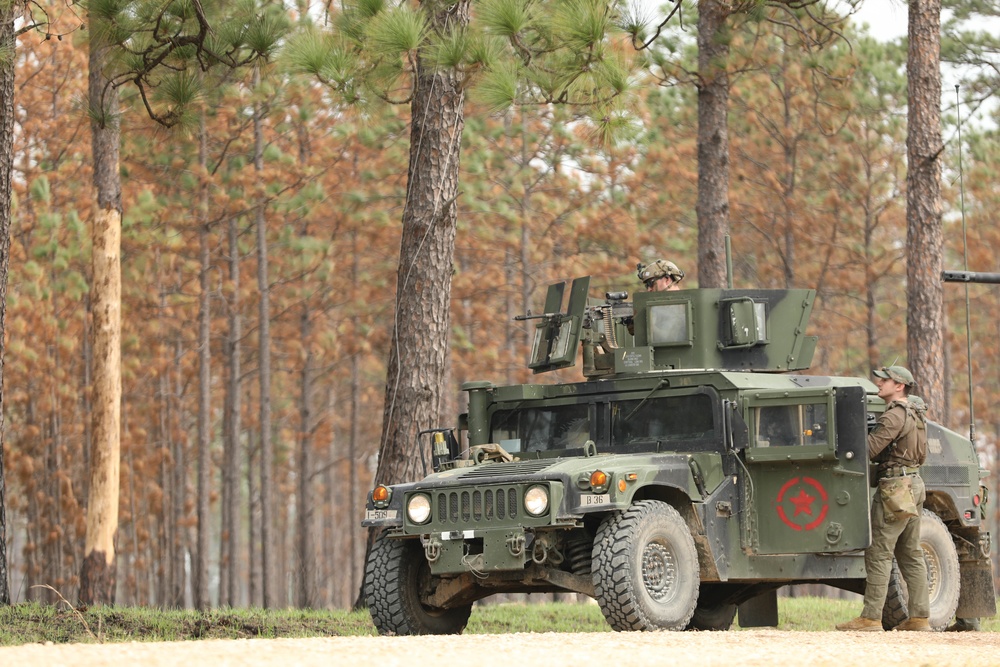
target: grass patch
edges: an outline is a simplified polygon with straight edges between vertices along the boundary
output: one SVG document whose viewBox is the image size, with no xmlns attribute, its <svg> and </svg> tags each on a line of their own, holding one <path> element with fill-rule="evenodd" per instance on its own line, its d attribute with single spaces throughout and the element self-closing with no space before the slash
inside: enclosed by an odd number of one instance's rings
<svg viewBox="0 0 1000 667">
<path fill-rule="evenodd" d="M 151 608 L 95 607 L 80 612 L 50 605 L 25 603 L 0 608 L 0 646 L 39 643 L 158 641 L 181 641 L 205 639 L 272 638 L 376 635 L 367 611 L 220 609 L 203 613 L 191 610 L 160 610 Z M 466 634 L 502 634 L 524 632 L 611 632 L 596 603 L 557 603 L 523 604 L 506 603 L 478 605 L 474 608 Z M 851 619 L 860 613 L 861 601 L 809 597 L 787 598 L 779 598 L 779 629 L 793 631 L 829 631 L 837 623 Z M 982 630 L 1000 632 L 1000 619 L 983 619 Z"/>
</svg>

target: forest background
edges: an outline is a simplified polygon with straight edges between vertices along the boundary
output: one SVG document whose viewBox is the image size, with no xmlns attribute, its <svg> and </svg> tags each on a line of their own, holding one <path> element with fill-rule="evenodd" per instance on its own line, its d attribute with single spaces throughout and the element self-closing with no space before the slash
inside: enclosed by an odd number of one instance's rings
<svg viewBox="0 0 1000 667">
<path fill-rule="evenodd" d="M 240 73 L 206 96 L 200 126 L 159 127 L 149 121 L 134 90 L 122 89 L 123 276 L 122 437 L 117 603 L 191 607 L 195 511 L 200 243 L 208 245 L 211 294 L 211 594 L 214 605 L 261 605 L 259 368 L 260 292 L 254 203 L 265 192 L 272 373 L 271 384 L 277 606 L 350 607 L 359 590 L 366 538 L 359 521 L 376 466 L 409 150 L 408 106 L 386 107 L 363 116 L 278 57 L 260 84 Z M 736 287 L 814 287 L 818 294 L 810 331 L 821 338 L 811 373 L 868 376 L 872 367 L 905 360 L 906 50 L 902 41 L 881 42 L 851 24 L 821 48 L 804 48 L 802 33 L 764 20 L 745 20 L 734 30 L 733 53 L 740 63 L 730 92 L 731 226 Z M 590 126 L 571 109 L 545 105 L 518 108 L 504 114 L 468 113 L 462 151 L 447 397 L 438 426 L 453 425 L 464 406 L 459 384 L 477 378 L 502 383 L 579 380 L 578 369 L 533 378 L 525 367 L 531 330 L 513 316 L 540 309 L 548 283 L 591 274 L 595 292 L 639 289 L 634 264 L 665 256 L 687 270 L 686 287 L 697 286 L 697 89 L 675 73 L 696 70 L 693 24 L 677 23 L 648 53 L 640 94 L 633 102 L 634 131 L 626 141 L 596 143 Z M 45 30 L 21 34 L 16 54 L 15 161 L 4 384 L 7 544 L 13 600 L 55 600 L 49 584 L 73 601 L 79 589 L 89 467 L 91 186 L 86 41 L 81 16 L 60 3 L 41 3 L 55 22 Z M 967 234 L 969 270 L 997 271 L 997 117 L 988 104 L 990 71 L 985 67 L 954 71 L 968 82 L 962 107 L 943 99 L 945 267 L 962 268 Z M 1000 419 L 992 409 L 1000 393 L 1000 294 L 995 287 L 972 286 L 970 318 L 977 446 L 996 500 Z M 963 434 L 970 429 L 964 290 L 946 287 L 946 401 L 930 417 Z M 263 107 L 263 170 L 254 169 L 254 117 Z M 957 109 L 977 111 L 977 123 L 963 127 L 960 173 Z M 227 416 L 238 396 L 239 432 L 232 434 Z M 288 10 L 292 18 L 324 11 L 301 4 Z M 998 502 L 991 503 L 990 531 L 997 536 Z"/>
</svg>

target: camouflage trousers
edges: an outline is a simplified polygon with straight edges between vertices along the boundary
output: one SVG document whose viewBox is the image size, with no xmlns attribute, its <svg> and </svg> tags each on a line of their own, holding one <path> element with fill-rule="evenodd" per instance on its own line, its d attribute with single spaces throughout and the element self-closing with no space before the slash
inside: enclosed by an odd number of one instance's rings
<svg viewBox="0 0 1000 667">
<path fill-rule="evenodd" d="M 922 505 L 926 497 L 924 484 L 919 476 L 912 476 L 913 496 L 917 509 L 917 516 L 899 520 L 891 516 L 887 517 L 877 492 L 873 500 L 871 514 L 872 542 L 865 552 L 865 561 L 867 576 L 862 617 L 881 621 L 886 598 L 894 555 L 908 592 L 908 612 L 910 617 L 925 618 L 929 616 L 929 596 L 927 575 L 923 552 L 920 543 L 920 528 Z"/>
</svg>

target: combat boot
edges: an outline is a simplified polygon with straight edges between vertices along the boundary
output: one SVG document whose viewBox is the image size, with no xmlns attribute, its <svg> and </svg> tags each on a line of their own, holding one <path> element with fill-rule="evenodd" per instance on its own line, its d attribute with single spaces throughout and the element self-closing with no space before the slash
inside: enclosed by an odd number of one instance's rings
<svg viewBox="0 0 1000 667">
<path fill-rule="evenodd" d="M 928 618 L 924 617 L 911 617 L 895 627 L 894 629 L 900 631 L 914 631 L 931 632 L 933 630 L 929 624 Z"/>
<path fill-rule="evenodd" d="M 881 621 L 859 616 L 859 617 L 847 622 L 839 624 L 835 627 L 839 631 L 851 631 L 874 632 L 881 632 L 883 629 Z"/>
<path fill-rule="evenodd" d="M 956 621 L 945 630 L 951 632 L 980 631 L 981 628 L 980 619 L 976 618 L 956 618 Z"/>
</svg>

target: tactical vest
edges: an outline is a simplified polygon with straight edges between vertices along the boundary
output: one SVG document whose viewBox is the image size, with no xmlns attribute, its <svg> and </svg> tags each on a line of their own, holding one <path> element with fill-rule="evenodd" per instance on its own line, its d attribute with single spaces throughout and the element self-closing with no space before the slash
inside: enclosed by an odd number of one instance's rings
<svg viewBox="0 0 1000 667">
<path fill-rule="evenodd" d="M 919 409 L 909 402 L 909 401 L 892 401 L 887 407 L 887 411 L 897 406 L 903 408 L 905 412 L 904 424 L 899 433 L 886 449 L 892 451 L 894 455 L 921 466 L 925 461 L 927 456 L 927 442 L 925 408 Z"/>
</svg>

